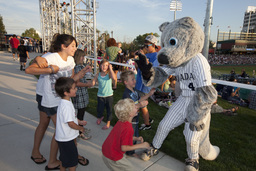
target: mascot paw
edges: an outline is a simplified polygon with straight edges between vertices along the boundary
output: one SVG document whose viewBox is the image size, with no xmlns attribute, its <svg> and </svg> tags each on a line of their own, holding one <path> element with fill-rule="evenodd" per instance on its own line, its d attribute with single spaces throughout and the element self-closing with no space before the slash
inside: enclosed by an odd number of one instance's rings
<svg viewBox="0 0 256 171">
<path fill-rule="evenodd" d="M 210 153 L 204 157 L 202 156 L 205 160 L 215 160 L 218 156 L 220 152 L 220 148 L 217 146 L 211 146 Z"/>
<path fill-rule="evenodd" d="M 196 131 L 194 130 L 199 131 L 200 131 L 204 129 L 205 125 L 206 124 L 202 124 L 198 126 L 192 125 L 194 124 L 190 124 L 189 127 L 191 131 Z"/>
<path fill-rule="evenodd" d="M 136 61 L 137 64 L 142 73 L 143 79 L 148 80 L 149 80 L 152 75 L 152 73 L 150 71 L 152 67 L 152 63 L 150 63 L 147 61 L 147 57 L 144 55 L 140 53 L 137 55 L 139 56 L 139 60 Z"/>
</svg>

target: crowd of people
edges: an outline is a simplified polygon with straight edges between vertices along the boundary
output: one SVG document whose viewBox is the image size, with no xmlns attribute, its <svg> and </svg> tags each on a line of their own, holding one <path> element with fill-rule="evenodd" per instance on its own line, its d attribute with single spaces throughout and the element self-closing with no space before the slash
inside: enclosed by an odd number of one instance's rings
<svg viewBox="0 0 256 171">
<path fill-rule="evenodd" d="M 256 55 L 252 54 L 220 54 L 209 54 L 208 59 L 208 63 L 209 61 L 210 65 L 236 65 L 251 64 L 255 64 L 256 62 Z"/>
<path fill-rule="evenodd" d="M 48 52 L 41 56 L 36 57 L 31 65 L 27 67 L 25 71 L 27 74 L 40 75 L 36 89 L 36 98 L 38 105 L 40 120 L 34 135 L 34 143 L 31 155 L 31 159 L 37 164 L 41 164 L 47 161 L 40 151 L 40 146 L 47 128 L 51 119 L 56 127 L 56 132 L 53 136 L 50 146 L 50 153 L 48 163 L 44 170 L 64 170 L 67 168 L 74 171 L 78 163 L 84 166 L 89 165 L 89 160 L 79 154 L 77 148 L 76 138 L 87 140 L 91 139 L 90 129 L 86 128 L 87 123 L 84 114 L 89 102 L 89 97 L 88 88 L 98 85 L 97 102 L 97 119 L 94 124 L 100 125 L 104 117 L 107 123 L 102 128 L 103 131 L 110 128 L 112 117 L 113 109 L 118 121 L 104 142 L 102 146 L 103 161 L 110 170 L 121 170 L 125 168 L 133 168 L 132 164 L 127 160 L 124 154 L 131 156 L 138 157 L 134 150 L 140 148 L 151 149 L 151 145 L 143 140 L 139 134 L 139 130 L 151 130 L 151 124 L 155 121 L 151 118 L 147 107 L 148 103 L 147 99 L 151 98 L 160 105 L 164 106 L 168 108 L 176 99 L 180 92 L 174 76 L 170 76 L 158 89 L 151 88 L 144 85 L 140 70 L 138 69 L 135 61 L 139 54 L 145 55 L 148 61 L 155 67 L 159 66 L 157 59 L 157 40 L 155 36 L 149 35 L 145 38 L 144 46 L 138 50 L 125 55 L 122 50 L 121 43 L 117 43 L 114 38 L 110 38 L 107 43 L 106 51 L 101 49 L 99 58 L 102 59 L 98 64 L 99 70 L 92 80 L 87 79 L 87 73 L 92 72 L 92 67 L 84 62 L 85 51 L 77 48 L 77 44 L 76 40 L 73 36 L 65 34 L 55 34 Z M 220 96 L 232 103 L 249 107 L 256 110 L 255 104 L 256 98 L 256 91 L 250 92 L 234 87 L 217 85 L 216 88 Z M 11 40 L 13 56 L 13 60 L 16 53 L 21 63 L 21 70 L 25 70 L 29 50 L 25 46 L 24 40 L 16 41 L 15 35 Z M 254 62 L 254 56 L 245 56 L 240 60 L 241 56 L 224 56 L 218 57 L 213 55 L 208 57 L 211 64 L 235 64 L 232 62 Z M 119 99 L 118 104 L 113 104 L 113 96 L 117 88 L 118 77 L 125 87 L 122 99 Z M 218 113 L 233 114 L 240 108 L 222 109 L 216 102 L 212 107 L 212 113 Z M 131 65 L 127 67 L 123 67 L 110 63 L 115 62 Z M 143 123 L 139 126 L 139 121 L 140 113 L 143 119 Z M 105 107 L 107 115 L 105 118 L 104 114 Z M 60 153 L 59 160 L 57 156 L 59 150 Z"/>
<path fill-rule="evenodd" d="M 42 39 L 39 40 L 31 38 L 25 37 L 21 37 L 14 34 L 15 35 L 10 36 L 8 42 L 11 52 L 13 53 L 13 48 L 17 48 L 20 43 L 21 40 L 25 41 L 24 42 L 24 46 L 27 48 L 28 52 L 33 52 L 40 53 L 44 52 L 42 50 Z"/>
</svg>

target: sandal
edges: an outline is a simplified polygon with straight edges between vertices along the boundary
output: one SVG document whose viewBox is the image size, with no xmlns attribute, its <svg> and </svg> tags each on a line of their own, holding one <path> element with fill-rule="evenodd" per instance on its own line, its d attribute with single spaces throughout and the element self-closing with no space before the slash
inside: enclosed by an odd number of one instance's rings
<svg viewBox="0 0 256 171">
<path fill-rule="evenodd" d="M 43 156 L 42 154 L 41 157 L 38 158 L 34 158 L 32 155 L 31 158 L 36 164 L 42 164 L 46 162 L 46 160 Z M 43 160 L 39 162 L 35 160 Z"/>
<path fill-rule="evenodd" d="M 109 126 L 106 125 L 101 128 L 104 130 L 110 129 L 109 128 Z"/>
<path fill-rule="evenodd" d="M 104 117 L 105 116 L 102 117 L 97 119 L 96 123 L 99 125 L 103 119 Z"/>
<path fill-rule="evenodd" d="M 86 135 L 83 133 L 82 132 L 79 136 L 79 138 L 83 139 L 84 140 L 88 140 L 92 138 L 92 136 L 90 135 Z"/>
<path fill-rule="evenodd" d="M 87 166 L 89 164 L 89 160 L 84 158 L 85 157 L 81 156 L 82 158 L 79 159 L 78 157 L 78 163 L 83 166 Z"/>
</svg>

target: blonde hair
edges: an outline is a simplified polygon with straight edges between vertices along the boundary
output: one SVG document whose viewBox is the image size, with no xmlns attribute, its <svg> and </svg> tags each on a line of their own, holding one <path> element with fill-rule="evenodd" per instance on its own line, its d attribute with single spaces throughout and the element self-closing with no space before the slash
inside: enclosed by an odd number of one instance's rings
<svg viewBox="0 0 256 171">
<path fill-rule="evenodd" d="M 116 105 L 114 107 L 115 114 L 120 121 L 123 122 L 128 121 L 129 117 L 130 119 L 130 114 L 133 109 L 135 108 L 135 104 L 133 100 L 128 98 L 124 99 L 122 99 L 118 101 Z"/>
<path fill-rule="evenodd" d="M 134 72 L 130 70 L 127 70 L 125 71 L 120 74 L 120 78 L 123 83 L 125 82 L 123 81 L 127 81 L 129 76 L 132 75 L 136 76 L 135 75 L 135 73 Z"/>
</svg>

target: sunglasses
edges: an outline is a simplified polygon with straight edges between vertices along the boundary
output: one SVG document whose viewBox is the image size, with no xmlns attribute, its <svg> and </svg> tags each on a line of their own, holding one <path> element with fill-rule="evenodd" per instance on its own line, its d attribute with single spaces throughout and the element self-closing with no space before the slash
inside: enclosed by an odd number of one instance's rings
<svg viewBox="0 0 256 171">
<path fill-rule="evenodd" d="M 149 44 L 144 46 L 147 48 L 148 48 L 148 47 L 153 45 L 154 44 Z"/>
</svg>

